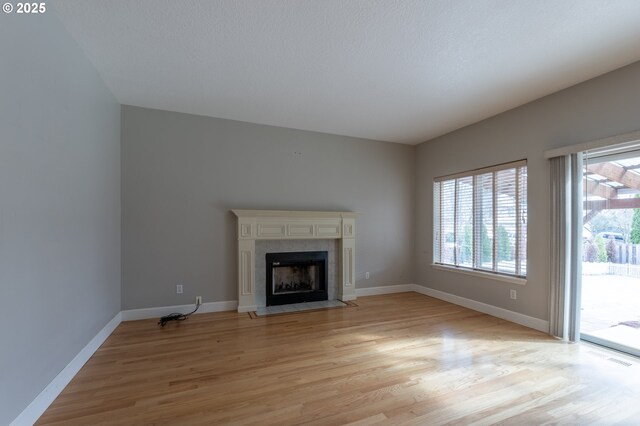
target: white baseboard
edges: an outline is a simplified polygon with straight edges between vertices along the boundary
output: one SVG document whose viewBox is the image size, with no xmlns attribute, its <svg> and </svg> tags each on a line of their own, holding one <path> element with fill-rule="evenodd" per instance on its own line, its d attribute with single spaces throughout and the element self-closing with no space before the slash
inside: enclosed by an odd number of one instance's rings
<svg viewBox="0 0 640 426">
<path fill-rule="evenodd" d="M 491 305 L 448 293 L 414 284 L 401 284 L 403 285 L 386 286 L 356 289 L 356 296 L 370 296 L 413 291 L 477 311 L 500 318 L 531 328 L 547 333 L 549 333 L 549 325 L 548 321 L 543 320 Z"/>
<path fill-rule="evenodd" d="M 549 322 L 512 311 L 459 296 L 422 286 L 418 285 L 414 285 L 413 291 L 477 311 L 513 322 L 549 334 Z"/>
<path fill-rule="evenodd" d="M 356 289 L 356 296 L 368 296 L 398 293 L 414 291 L 414 284 L 402 284 L 400 285 L 384 286 L 365 288 L 360 288 Z"/>
<path fill-rule="evenodd" d="M 122 321 L 128 321 L 145 319 L 156 318 L 173 313 L 187 313 L 192 311 L 195 305 L 191 304 L 189 305 L 180 305 L 160 307 L 126 310 L 122 311 Z M 201 304 L 196 314 L 227 311 L 232 311 L 237 309 L 238 301 L 209 302 Z"/>
<path fill-rule="evenodd" d="M 73 359 L 44 389 L 22 412 L 10 425 L 14 426 L 33 425 L 74 377 L 77 373 L 115 329 L 120 324 L 122 316 L 120 311 L 116 316 L 105 325 L 98 333 Z"/>
</svg>

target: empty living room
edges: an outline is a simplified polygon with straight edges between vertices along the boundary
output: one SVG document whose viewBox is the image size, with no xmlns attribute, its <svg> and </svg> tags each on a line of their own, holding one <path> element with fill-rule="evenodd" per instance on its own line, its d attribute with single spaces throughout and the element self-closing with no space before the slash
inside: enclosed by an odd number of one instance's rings
<svg viewBox="0 0 640 426">
<path fill-rule="evenodd" d="M 0 425 L 441 425 L 636 424 L 640 423 L 640 193 L 640 2 L 634 0 L 50 0 L 27 3 L 3 0 L 0 16 L 0 312 Z"/>
</svg>

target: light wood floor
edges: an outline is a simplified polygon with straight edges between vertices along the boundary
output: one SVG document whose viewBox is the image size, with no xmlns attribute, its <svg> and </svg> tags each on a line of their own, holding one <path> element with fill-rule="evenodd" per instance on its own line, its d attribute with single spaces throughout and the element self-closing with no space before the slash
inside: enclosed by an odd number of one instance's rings
<svg viewBox="0 0 640 426">
<path fill-rule="evenodd" d="M 640 424 L 640 361 L 581 344 L 565 344 L 539 332 L 415 293 L 358 298 L 356 307 L 251 319 L 248 314 L 224 313 L 194 315 L 188 321 L 159 328 L 154 319 L 122 323 L 50 407 L 37 424 L 91 425 L 100 424 L 177 424 L 181 425 L 216 424 L 315 424 L 319 425 L 354 424 L 541 424 Z M 609 357 L 632 362 L 630 367 L 611 361 Z"/>
</svg>

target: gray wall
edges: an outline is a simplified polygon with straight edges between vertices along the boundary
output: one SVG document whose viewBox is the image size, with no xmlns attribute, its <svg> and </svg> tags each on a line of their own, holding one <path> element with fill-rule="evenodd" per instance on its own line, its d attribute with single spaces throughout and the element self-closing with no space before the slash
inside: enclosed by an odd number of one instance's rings
<svg viewBox="0 0 640 426">
<path fill-rule="evenodd" d="M 203 295 L 204 302 L 237 300 L 236 265 L 236 221 L 229 209 L 342 210 L 357 212 L 356 277 L 358 287 L 390 285 L 413 282 L 414 168 L 415 147 L 233 121 L 129 106 L 122 106 L 122 308 L 127 309 L 193 303 L 195 295 Z M 184 284 L 184 295 L 175 295 L 175 284 Z M 371 272 L 371 279 L 364 281 L 365 271 Z"/>
<path fill-rule="evenodd" d="M 2 315 L 0 339 L 0 425 L 9 424 L 120 310 L 120 107 L 76 44 L 67 34 L 53 12 L 48 10 L 46 14 L 25 16 L 1 14 L 0 19 L 0 172 L 0 311 Z"/>
<path fill-rule="evenodd" d="M 545 150 L 629 132 L 640 129 L 640 62 L 631 65 L 430 141 L 419 145 L 417 156 L 417 207 L 418 227 L 416 269 L 418 283 L 424 286 L 511 310 L 544 320 L 548 320 L 549 276 L 549 166 L 543 155 Z M 433 213 L 432 185 L 434 177 L 506 162 L 523 158 L 528 160 L 529 215 L 528 228 L 528 281 L 525 287 L 432 268 L 432 227 Z M 510 288 L 518 289 L 518 300 L 509 300 Z"/>
</svg>

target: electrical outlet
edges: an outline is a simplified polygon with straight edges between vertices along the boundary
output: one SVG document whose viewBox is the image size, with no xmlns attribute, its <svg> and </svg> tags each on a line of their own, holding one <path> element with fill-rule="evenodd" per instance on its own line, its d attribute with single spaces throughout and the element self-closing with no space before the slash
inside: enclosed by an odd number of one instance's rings
<svg viewBox="0 0 640 426">
<path fill-rule="evenodd" d="M 365 278 L 367 281 L 370 277 L 370 274 L 371 273 L 367 272 L 365 274 Z"/>
<path fill-rule="evenodd" d="M 198 305 L 202 304 L 202 296 L 196 296 L 196 305 Z"/>
<path fill-rule="evenodd" d="M 512 289 L 511 291 L 510 289 L 510 298 L 514 300 L 518 299 L 517 298 L 517 291 Z"/>
<path fill-rule="evenodd" d="M 176 294 L 182 294 L 183 292 L 183 285 L 178 284 L 177 286 L 176 284 Z"/>
</svg>

